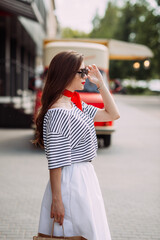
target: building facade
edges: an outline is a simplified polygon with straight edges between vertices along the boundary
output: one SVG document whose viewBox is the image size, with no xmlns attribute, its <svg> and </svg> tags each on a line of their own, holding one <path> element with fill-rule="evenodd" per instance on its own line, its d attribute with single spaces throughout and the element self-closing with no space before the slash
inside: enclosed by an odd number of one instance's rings
<svg viewBox="0 0 160 240">
<path fill-rule="evenodd" d="M 21 115 L 25 114 L 27 110 L 25 108 L 26 104 L 28 104 L 27 96 L 32 100 L 32 95 L 29 89 L 29 79 L 35 75 L 35 68 L 37 63 L 37 59 L 41 59 L 43 40 L 46 37 L 56 37 L 57 27 L 57 21 L 54 13 L 55 5 L 54 0 L 11 0 L 2 0 L 0 3 L 0 108 L 1 112 L 0 121 L 0 127 L 6 127 L 12 124 L 6 122 L 8 111 L 7 109 L 16 111 L 21 111 Z M 16 126 L 20 126 L 16 122 Z"/>
</svg>

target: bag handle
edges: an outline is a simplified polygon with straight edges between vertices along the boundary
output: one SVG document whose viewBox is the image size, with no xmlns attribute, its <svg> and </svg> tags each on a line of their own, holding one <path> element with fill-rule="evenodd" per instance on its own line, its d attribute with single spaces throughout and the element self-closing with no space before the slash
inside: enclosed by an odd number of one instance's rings
<svg viewBox="0 0 160 240">
<path fill-rule="evenodd" d="M 53 222 L 51 234 L 51 238 L 54 237 L 54 226 L 55 220 L 53 220 Z M 62 223 L 63 236 L 64 237 L 65 237 L 64 234 L 64 227 Z"/>
</svg>

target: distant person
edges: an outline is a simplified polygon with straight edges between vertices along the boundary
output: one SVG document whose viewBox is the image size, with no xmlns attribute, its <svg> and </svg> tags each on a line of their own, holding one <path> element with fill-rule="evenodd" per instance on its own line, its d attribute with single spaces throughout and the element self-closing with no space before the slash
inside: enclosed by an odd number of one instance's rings
<svg viewBox="0 0 160 240">
<path fill-rule="evenodd" d="M 44 195 L 41 207 L 39 226 L 39 236 L 51 235 L 53 222 L 53 218 L 56 223 L 54 227 L 54 236 L 63 236 L 62 225 L 63 223 L 65 236 L 82 236 L 89 240 L 109 240 L 111 239 L 105 211 L 104 203 L 98 181 L 92 162 L 96 155 L 97 147 L 97 140 L 94 125 L 94 121 L 111 121 L 119 118 L 119 113 L 110 93 L 104 83 L 101 75 L 96 65 L 91 65 L 86 68 L 81 54 L 73 51 L 67 51 L 57 54 L 51 61 L 48 71 L 42 95 L 42 106 L 36 120 L 37 129 L 36 130 L 36 138 L 34 142 L 39 144 L 42 148 L 44 147 L 47 159 L 50 176 Z M 104 101 L 104 109 L 100 109 L 80 101 L 79 94 L 74 90 L 83 90 L 85 81 L 88 78 L 91 82 L 96 84 Z"/>
<path fill-rule="evenodd" d="M 113 80 L 114 84 L 114 90 L 113 88 L 112 93 L 119 93 L 126 94 L 126 91 L 122 85 L 119 79 L 115 79 Z"/>
</svg>

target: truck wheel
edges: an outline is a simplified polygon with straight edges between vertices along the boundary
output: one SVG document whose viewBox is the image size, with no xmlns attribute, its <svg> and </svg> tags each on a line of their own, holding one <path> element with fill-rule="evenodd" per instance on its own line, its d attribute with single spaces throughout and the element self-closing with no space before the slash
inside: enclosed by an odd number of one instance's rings
<svg viewBox="0 0 160 240">
<path fill-rule="evenodd" d="M 107 147 L 111 144 L 111 135 L 103 135 L 104 142 L 104 146 Z"/>
</svg>

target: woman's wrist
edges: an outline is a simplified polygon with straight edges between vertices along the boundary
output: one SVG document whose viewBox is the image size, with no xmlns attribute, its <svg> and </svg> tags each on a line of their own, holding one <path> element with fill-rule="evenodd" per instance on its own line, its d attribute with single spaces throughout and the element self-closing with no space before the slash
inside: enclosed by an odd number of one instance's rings
<svg viewBox="0 0 160 240">
<path fill-rule="evenodd" d="M 55 194 L 53 195 L 52 196 L 52 202 L 55 202 L 53 203 L 57 202 L 62 201 L 62 197 L 61 194 Z"/>
<path fill-rule="evenodd" d="M 101 83 L 100 81 L 97 85 L 97 89 L 99 90 L 103 88 L 104 86 L 105 88 L 105 85 L 103 81 Z"/>
</svg>

